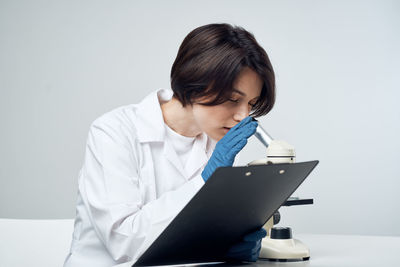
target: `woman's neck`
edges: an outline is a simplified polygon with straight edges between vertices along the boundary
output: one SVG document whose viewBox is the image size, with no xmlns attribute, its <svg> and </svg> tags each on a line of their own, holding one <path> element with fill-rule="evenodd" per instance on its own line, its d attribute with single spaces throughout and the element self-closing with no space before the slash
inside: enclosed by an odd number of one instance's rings
<svg viewBox="0 0 400 267">
<path fill-rule="evenodd" d="M 185 136 L 190 137 L 194 137 L 202 133 L 195 121 L 193 116 L 192 107 L 188 105 L 183 107 L 180 101 L 173 97 L 170 101 L 161 104 L 161 108 L 163 115 L 164 122 L 172 129 L 179 134 Z"/>
</svg>

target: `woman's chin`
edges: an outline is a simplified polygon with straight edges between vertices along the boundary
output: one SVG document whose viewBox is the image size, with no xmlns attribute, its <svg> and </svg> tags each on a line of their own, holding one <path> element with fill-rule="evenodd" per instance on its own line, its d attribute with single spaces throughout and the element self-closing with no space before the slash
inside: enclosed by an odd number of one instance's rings
<svg viewBox="0 0 400 267">
<path fill-rule="evenodd" d="M 210 132 L 205 132 L 209 138 L 210 138 L 217 142 L 223 138 L 225 136 L 226 132 L 223 130 L 219 129 L 218 131 L 213 131 L 212 133 Z"/>
</svg>

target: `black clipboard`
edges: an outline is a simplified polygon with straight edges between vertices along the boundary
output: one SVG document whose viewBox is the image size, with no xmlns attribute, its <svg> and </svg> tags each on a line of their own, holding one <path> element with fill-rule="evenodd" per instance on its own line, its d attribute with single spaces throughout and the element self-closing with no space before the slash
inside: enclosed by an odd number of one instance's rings
<svg viewBox="0 0 400 267">
<path fill-rule="evenodd" d="M 302 183 L 320 161 L 310 161 L 308 162 L 251 166 L 243 167 L 221 167 L 217 169 L 205 184 L 136 262 L 133 266 L 145 266 L 216 262 L 222 262 L 226 260 L 224 256 L 230 247 L 241 239 L 244 235 L 262 227 L 267 221 Z"/>
</svg>

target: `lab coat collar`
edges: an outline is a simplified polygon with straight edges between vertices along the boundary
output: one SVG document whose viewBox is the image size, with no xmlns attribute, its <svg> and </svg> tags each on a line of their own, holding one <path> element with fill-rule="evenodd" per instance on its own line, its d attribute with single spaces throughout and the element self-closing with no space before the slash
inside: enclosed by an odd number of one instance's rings
<svg viewBox="0 0 400 267">
<path fill-rule="evenodd" d="M 146 97 L 138 104 L 137 111 L 137 120 L 136 124 L 137 135 L 140 142 L 163 142 L 165 137 L 165 132 L 164 121 L 160 105 L 159 98 L 160 96 L 164 99 L 170 99 L 172 96 L 172 91 L 170 90 L 161 89 L 150 94 Z"/>
<path fill-rule="evenodd" d="M 174 93 L 170 90 L 161 89 L 152 93 L 145 98 L 138 104 L 137 121 L 136 125 L 137 135 L 140 142 L 166 142 L 166 130 L 159 99 L 170 99 Z M 183 167 L 175 151 L 171 149 L 171 144 L 164 146 L 164 153 L 169 161 L 180 171 L 183 176 L 189 178 L 194 175 L 199 168 L 203 167 L 208 160 L 207 154 L 210 149 L 213 149 L 214 143 L 205 133 L 203 133 L 196 137 L 192 150 L 187 161 L 186 166 Z"/>
<path fill-rule="evenodd" d="M 141 101 L 138 105 L 137 110 L 137 114 L 136 129 L 138 138 L 140 142 L 164 142 L 166 135 L 165 123 L 164 121 L 159 99 L 171 99 L 173 94 L 172 90 L 161 89 L 151 93 Z M 208 137 L 204 132 L 202 134 L 196 137 L 195 145 L 203 151 L 206 151 Z"/>
</svg>

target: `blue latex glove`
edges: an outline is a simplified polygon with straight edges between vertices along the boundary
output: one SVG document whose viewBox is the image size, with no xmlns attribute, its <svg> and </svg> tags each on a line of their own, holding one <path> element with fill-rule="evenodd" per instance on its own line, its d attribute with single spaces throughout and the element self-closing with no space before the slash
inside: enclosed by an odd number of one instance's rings
<svg viewBox="0 0 400 267">
<path fill-rule="evenodd" d="M 210 158 L 201 175 L 206 182 L 208 179 L 218 167 L 232 166 L 236 155 L 247 143 L 248 138 L 255 133 L 258 123 L 257 121 L 253 121 L 252 117 L 248 116 L 233 127 L 228 131 L 222 139 L 218 141 L 211 157 Z"/>
<path fill-rule="evenodd" d="M 261 229 L 251 233 L 245 236 L 244 237 L 242 242 L 238 243 L 231 247 L 226 256 L 228 260 L 235 260 L 253 262 L 257 261 L 261 248 L 261 241 L 267 234 L 265 229 L 261 228 Z"/>
</svg>

